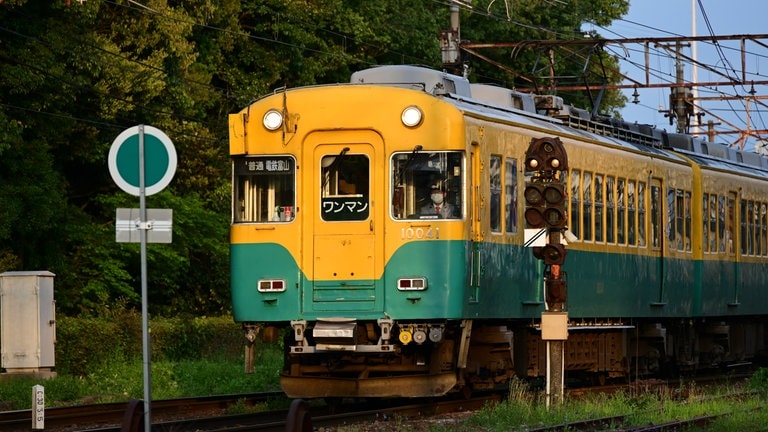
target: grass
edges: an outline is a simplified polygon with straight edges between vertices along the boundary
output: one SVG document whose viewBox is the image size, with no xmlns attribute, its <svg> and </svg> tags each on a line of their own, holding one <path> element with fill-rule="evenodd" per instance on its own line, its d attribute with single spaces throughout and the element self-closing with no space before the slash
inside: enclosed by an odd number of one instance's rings
<svg viewBox="0 0 768 432">
<path fill-rule="evenodd" d="M 565 431 L 569 422 L 623 415 L 627 417 L 624 426 L 637 426 L 667 422 L 679 419 L 687 419 L 699 416 L 728 413 L 707 426 L 706 431 L 723 432 L 765 430 L 768 423 L 768 404 L 763 393 L 753 391 L 742 393 L 730 386 L 706 390 L 706 394 L 693 386 L 679 389 L 672 394 L 646 393 L 632 396 L 626 393 L 606 394 L 593 394 L 580 398 L 567 399 L 562 405 L 547 408 L 543 394 L 519 391 L 520 384 L 513 382 L 507 402 L 487 407 L 470 417 L 460 425 L 443 426 L 431 428 L 431 432 L 496 431 L 522 431 L 544 426 L 563 425 Z M 762 382 L 755 384 L 754 380 L 747 384 L 747 388 L 765 388 Z M 757 380 L 766 380 L 765 374 Z"/>
<path fill-rule="evenodd" d="M 259 353 L 253 374 L 244 374 L 243 359 L 192 360 L 179 362 L 157 361 L 151 363 L 152 400 L 206 395 L 231 394 L 279 390 L 278 377 L 282 361 L 282 353 L 275 347 L 266 349 Z M 117 402 L 144 398 L 143 362 L 139 359 L 131 363 L 105 364 L 92 368 L 86 376 L 72 376 L 61 372 L 56 378 L 45 380 L 19 378 L 0 383 L 0 410 L 31 409 L 32 386 L 39 384 L 45 387 L 46 406 L 53 407 L 70 405 Z"/>
<path fill-rule="evenodd" d="M 457 424 L 429 426 L 430 432 L 497 431 L 520 431 L 543 426 L 566 425 L 570 422 L 621 415 L 627 416 L 625 426 L 653 424 L 711 414 L 729 413 L 710 424 L 706 430 L 716 432 L 731 432 L 735 430 L 764 430 L 768 420 L 768 370 L 761 370 L 748 382 L 703 391 L 690 384 L 681 383 L 679 388 L 665 393 L 645 392 L 638 395 L 619 393 L 610 395 L 600 394 L 569 398 L 561 405 L 548 407 L 542 393 L 528 391 L 523 381 L 513 381 L 510 387 L 507 401 L 483 409 Z M 157 361 L 152 363 L 152 400 L 205 395 L 242 393 L 279 390 L 278 377 L 283 357 L 277 345 L 264 347 L 258 354 L 254 374 L 244 375 L 242 359 L 205 359 L 176 362 Z M 64 374 L 49 380 L 16 379 L 0 384 L 0 410 L 30 409 L 32 388 L 36 383 L 45 386 L 46 405 L 50 407 L 69 405 L 116 402 L 143 398 L 143 367 L 139 360 L 132 363 L 106 364 L 95 368 L 85 376 L 72 376 Z M 752 390 L 734 396 L 742 389 Z M 401 430 L 409 430 L 410 426 L 403 424 Z"/>
</svg>

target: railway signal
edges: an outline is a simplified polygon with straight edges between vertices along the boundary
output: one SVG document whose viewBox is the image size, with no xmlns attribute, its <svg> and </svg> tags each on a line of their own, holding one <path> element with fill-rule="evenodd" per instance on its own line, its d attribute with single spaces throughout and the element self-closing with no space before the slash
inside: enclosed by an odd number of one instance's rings
<svg viewBox="0 0 768 432">
<path fill-rule="evenodd" d="M 532 140 L 526 152 L 525 166 L 526 180 L 524 196 L 526 206 L 524 216 L 527 228 L 534 228 L 546 230 L 546 245 L 533 247 L 533 253 L 536 258 L 544 261 L 544 287 L 546 311 L 542 312 L 541 323 L 542 338 L 547 344 L 547 378 L 548 406 L 552 395 L 556 396 L 557 400 L 562 401 L 564 393 L 564 342 L 567 338 L 568 318 L 565 308 L 567 297 L 567 288 L 566 273 L 560 270 L 566 259 L 566 250 L 561 240 L 567 221 L 567 192 L 564 173 L 568 170 L 567 152 L 559 138 L 544 137 Z"/>
<path fill-rule="evenodd" d="M 562 173 L 568 169 L 567 154 L 563 145 L 559 138 L 546 137 L 532 140 L 526 153 L 525 172 L 529 175 L 526 181 L 524 195 L 526 206 L 524 216 L 527 228 L 542 228 L 548 230 L 548 243 L 543 246 L 533 247 L 534 257 L 544 260 L 546 265 L 564 265 L 566 251 L 560 240 L 561 232 L 567 224 L 567 192 Z"/>
</svg>

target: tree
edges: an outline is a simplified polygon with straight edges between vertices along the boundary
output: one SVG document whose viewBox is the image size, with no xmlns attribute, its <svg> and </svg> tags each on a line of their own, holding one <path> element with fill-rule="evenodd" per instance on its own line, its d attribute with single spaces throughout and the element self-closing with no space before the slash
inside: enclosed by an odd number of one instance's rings
<svg viewBox="0 0 768 432">
<path fill-rule="evenodd" d="M 461 11 L 461 34 L 463 40 L 485 43 L 545 40 L 554 42 L 582 39 L 586 36 L 599 39 L 599 34 L 585 33 L 582 29 L 586 21 L 599 25 L 607 25 L 613 20 L 628 12 L 629 4 L 627 0 L 577 0 L 566 2 L 497 2 L 493 0 L 473 3 L 473 12 Z M 550 63 L 550 46 L 530 45 L 521 49 L 501 48 L 482 50 L 482 54 L 490 58 L 495 64 L 472 56 L 468 57 L 473 80 L 496 83 L 510 87 L 534 88 L 539 95 L 555 92 L 557 84 L 582 85 L 586 82 L 601 84 L 614 84 L 620 81 L 618 60 L 600 50 L 584 50 L 577 47 L 556 49 L 555 63 Z M 582 92 L 557 92 L 566 102 L 579 107 L 591 109 L 594 97 Z M 603 111 L 608 112 L 625 105 L 625 97 L 619 91 L 609 91 L 602 101 Z M 558 77 L 554 82 L 549 76 Z M 503 69 L 494 64 L 504 65 Z M 486 11 L 485 15 L 476 11 Z"/>
<path fill-rule="evenodd" d="M 156 126 L 172 136 L 181 157 L 175 181 L 163 197 L 153 199 L 177 204 L 177 220 L 195 219 L 196 227 L 175 228 L 176 239 L 183 239 L 194 230 L 193 241 L 179 241 L 168 248 L 150 252 L 151 263 L 164 278 L 158 278 L 154 291 L 159 298 L 184 298 L 185 289 L 196 282 L 193 261 L 215 262 L 221 274 L 226 274 L 226 235 L 228 204 L 228 166 L 222 130 L 225 120 L 207 123 L 209 110 L 220 111 L 221 94 L 211 87 L 205 65 L 196 66 L 197 56 L 191 30 L 194 22 L 181 8 L 173 8 L 163 1 L 147 2 L 143 9 L 130 2 L 102 3 L 98 2 L 75 3 L 34 0 L 0 4 L 0 16 L 6 24 L 0 83 L 1 118 L 10 126 L 4 134 L 0 176 L 7 176 L 0 187 L 0 201 L 5 212 L 0 227 L 0 270 L 45 268 L 56 273 L 58 306 L 66 312 L 91 312 L 121 297 L 138 304 L 138 258 L 132 245 L 115 244 L 114 224 L 115 206 L 134 207 L 138 204 L 117 189 L 108 174 L 106 159 L 112 141 L 125 128 L 142 123 Z M 221 278 L 207 278 L 213 283 L 206 288 L 217 298 L 227 298 L 228 284 Z M 187 306 L 193 311 L 222 310 L 221 301 Z M 197 232 L 219 241 L 223 247 L 212 247 L 209 239 L 201 244 Z"/>
<path fill-rule="evenodd" d="M 120 191 L 109 176 L 106 159 L 112 142 L 121 131 L 141 123 L 158 127 L 172 138 L 180 159 L 175 178 L 167 190 L 147 198 L 147 207 L 174 209 L 173 244 L 149 247 L 148 266 L 152 313 L 221 313 L 229 308 L 228 225 L 230 218 L 230 172 L 227 116 L 275 88 L 348 81 L 351 72 L 371 65 L 406 63 L 440 67 L 439 31 L 448 27 L 449 8 L 443 3 L 402 0 L 252 0 L 109 0 L 0 0 L 0 233 L 0 270 L 49 270 L 56 273 L 56 299 L 64 313 L 97 313 L 120 299 L 134 308 L 139 305 L 140 275 L 138 245 L 115 243 L 115 208 L 137 206 L 137 199 Z M 626 10 L 626 0 L 572 0 L 565 7 L 554 2 L 544 9 L 539 2 L 497 2 L 486 0 L 473 6 L 491 14 L 462 13 L 462 35 L 473 42 L 575 37 L 585 17 L 603 25 Z M 474 80 L 518 84 L 515 77 L 478 59 L 471 59 Z M 500 50 L 491 56 L 520 72 L 533 69 L 538 53 L 527 53 L 509 61 L 509 50 Z M 573 73 L 576 64 L 557 64 L 558 73 Z M 506 3 L 512 7 L 510 20 L 502 19 Z M 610 71 L 615 65 L 610 58 L 604 58 Z"/>
</svg>

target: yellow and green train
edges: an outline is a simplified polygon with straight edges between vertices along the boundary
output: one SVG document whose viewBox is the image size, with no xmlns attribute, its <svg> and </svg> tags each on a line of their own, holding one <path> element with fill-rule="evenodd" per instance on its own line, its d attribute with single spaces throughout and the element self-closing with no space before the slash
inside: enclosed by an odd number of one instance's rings
<svg viewBox="0 0 768 432">
<path fill-rule="evenodd" d="M 567 273 L 569 329 L 565 350 L 566 376 L 599 380 L 738 364 L 761 359 L 766 346 L 765 319 L 768 314 L 768 160 L 762 156 L 643 126 L 590 115 L 553 96 L 537 96 L 470 82 L 461 77 L 414 66 L 384 66 L 355 72 L 350 83 L 279 90 L 257 100 L 229 119 L 232 166 L 231 287 L 235 321 L 242 323 L 250 341 L 259 335 L 272 341 L 284 334 L 285 363 L 280 383 L 289 397 L 419 397 L 504 387 L 512 377 L 534 378 L 545 374 L 545 353 L 538 322 L 546 304 L 543 283 L 545 265 L 525 245 L 525 152 L 531 142 L 544 137 L 560 139 L 567 152 L 568 230 L 567 259 L 561 269 Z"/>
</svg>

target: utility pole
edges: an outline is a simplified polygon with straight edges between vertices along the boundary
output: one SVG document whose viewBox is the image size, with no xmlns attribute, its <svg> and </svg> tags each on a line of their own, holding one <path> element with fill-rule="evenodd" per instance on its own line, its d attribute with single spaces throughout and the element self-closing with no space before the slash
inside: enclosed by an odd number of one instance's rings
<svg viewBox="0 0 768 432">
<path fill-rule="evenodd" d="M 440 40 L 443 66 L 449 71 L 456 75 L 464 75 L 463 64 L 462 66 L 460 46 L 461 42 L 460 35 L 460 12 L 458 4 L 452 2 L 450 6 L 450 30 L 442 30 Z"/>
<path fill-rule="evenodd" d="M 694 116 L 693 103 L 693 95 L 690 86 L 685 86 L 684 65 L 681 58 L 681 53 L 683 45 L 682 41 L 676 41 L 675 44 L 676 87 L 671 88 L 669 99 L 669 109 L 666 111 L 662 110 L 664 116 L 669 118 L 669 123 L 671 127 L 676 121 L 676 129 L 677 133 L 687 133 L 690 125 L 690 119 Z"/>
</svg>

